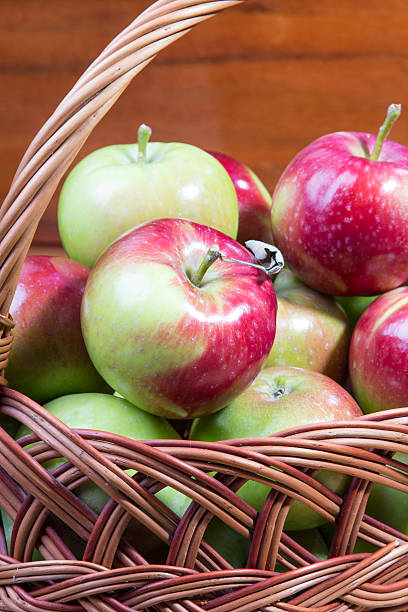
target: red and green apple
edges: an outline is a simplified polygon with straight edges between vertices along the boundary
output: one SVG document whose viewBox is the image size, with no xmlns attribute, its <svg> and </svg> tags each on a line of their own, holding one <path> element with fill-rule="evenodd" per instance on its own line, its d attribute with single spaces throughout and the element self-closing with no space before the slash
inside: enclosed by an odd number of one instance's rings
<svg viewBox="0 0 408 612">
<path fill-rule="evenodd" d="M 87 349 L 96 368 L 107 382 L 121 395 L 144 410 L 172 419 L 191 418 L 216 411 L 227 404 L 251 383 L 262 367 L 270 351 L 275 334 L 276 300 L 272 282 L 266 272 L 252 266 L 257 264 L 255 257 L 235 240 L 212 228 L 186 220 L 170 218 L 157 220 L 143 224 L 125 234 L 108 248 L 91 271 L 82 302 L 82 328 Z"/>
<path fill-rule="evenodd" d="M 10 387 L 20 391 L 41 404 L 63 394 L 86 392 L 109 392 L 110 388 L 97 372 L 88 355 L 81 332 L 80 311 L 82 298 L 89 271 L 87 267 L 65 257 L 54 257 L 38 255 L 30 255 L 24 261 L 15 294 L 10 309 L 11 314 L 15 323 L 13 344 L 6 373 Z"/>
</svg>

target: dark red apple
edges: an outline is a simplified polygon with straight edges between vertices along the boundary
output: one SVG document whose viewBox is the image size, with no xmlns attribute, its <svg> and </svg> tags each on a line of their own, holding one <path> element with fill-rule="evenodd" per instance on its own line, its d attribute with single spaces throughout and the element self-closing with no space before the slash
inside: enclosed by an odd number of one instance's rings
<svg viewBox="0 0 408 612">
<path fill-rule="evenodd" d="M 256 174 L 246 165 L 232 157 L 223 153 L 209 151 L 223 166 L 231 178 L 237 194 L 239 218 L 237 239 L 242 245 L 248 240 L 254 239 L 269 243 L 273 243 L 270 214 L 272 202 L 271 195 L 265 186 Z"/>
</svg>

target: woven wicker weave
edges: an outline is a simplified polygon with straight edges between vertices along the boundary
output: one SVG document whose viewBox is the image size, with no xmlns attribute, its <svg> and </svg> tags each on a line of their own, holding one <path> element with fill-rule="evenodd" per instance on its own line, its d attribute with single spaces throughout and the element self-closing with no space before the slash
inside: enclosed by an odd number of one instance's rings
<svg viewBox="0 0 408 612">
<path fill-rule="evenodd" d="M 408 493 L 408 467 L 391 458 L 396 451 L 408 454 L 408 409 L 395 410 L 348 422 L 298 428 L 268 438 L 219 443 L 164 441 L 137 442 L 109 433 L 69 429 L 40 406 L 4 385 L 0 390 L 1 412 L 27 425 L 35 434 L 17 443 L 0 428 L 0 505 L 15 523 L 9 552 L 0 529 L 0 610 L 50 612 L 155 610 L 160 612 L 295 611 L 335 612 L 408 609 L 408 537 L 364 514 L 366 502 L 374 481 Z M 20 164 L 0 213 L 0 326 L 0 370 L 6 368 L 13 323 L 7 315 L 21 266 L 40 218 L 61 179 L 95 125 L 99 122 L 137 73 L 147 65 L 160 50 L 205 19 L 238 2 L 232 1 L 159 0 L 118 35 L 81 77 L 31 143 Z M 308 504 L 336 526 L 328 560 L 320 561 L 281 530 L 293 498 Z M 251 542 L 246 568 L 233 569 L 203 538 L 207 526 L 214 515 Z M 162 547 L 163 564 L 153 564 L 127 538 L 126 527 L 136 519 Z M 271 492 L 260 514 L 234 493 L 247 479 L 269 484 Z M 166 484 L 188 495 L 193 500 L 181 520 L 153 495 Z M 110 497 L 99 517 L 74 494 L 77 487 L 90 479 Z M 321 468 L 352 475 L 347 493 L 341 499 L 313 478 Z M 87 545 L 77 559 L 61 537 L 68 529 Z M 352 554 L 357 535 L 377 546 L 374 554 Z M 65 457 L 67 461 L 51 474 L 41 464 L 55 457 Z M 282 573 L 274 571 L 277 560 L 290 571 Z M 44 561 L 32 561 L 35 547 Z M 125 469 L 137 470 L 132 478 Z M 24 447 L 37 440 L 36 446 Z"/>
</svg>

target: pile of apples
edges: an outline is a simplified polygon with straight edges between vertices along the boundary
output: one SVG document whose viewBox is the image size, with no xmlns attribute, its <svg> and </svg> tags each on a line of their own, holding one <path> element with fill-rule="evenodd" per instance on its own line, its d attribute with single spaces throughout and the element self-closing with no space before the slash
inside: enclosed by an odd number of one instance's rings
<svg viewBox="0 0 408 612">
<path fill-rule="evenodd" d="M 150 142 L 150 128 L 140 126 L 137 144 L 108 146 L 93 152 L 75 166 L 62 187 L 58 212 L 59 231 L 67 257 L 29 256 L 25 262 L 11 308 L 16 335 L 6 374 L 10 386 L 38 401 L 70 427 L 109 431 L 139 440 L 185 437 L 209 441 L 266 436 L 288 428 L 319 421 L 348 420 L 369 412 L 408 405 L 408 287 L 402 286 L 408 280 L 408 148 L 386 138 L 401 108 L 392 104 L 378 135 L 343 131 L 323 136 L 305 148 L 288 165 L 271 195 L 256 175 L 246 165 L 229 156 L 185 144 Z M 284 527 L 323 556 L 326 549 L 322 516 L 295 500 Z M 367 508 L 373 515 L 408 534 L 407 512 L 396 515 L 390 496 L 400 495 L 398 504 L 408 506 L 402 494 L 375 485 Z M 245 563 L 246 543 L 214 520 L 205 537 L 235 565 Z M 257 509 L 261 508 L 269 489 L 258 483 L 247 483 L 238 493 Z M 178 514 L 184 513 L 190 499 L 167 487 L 157 494 Z M 341 494 L 346 484 L 345 476 L 321 472 L 317 477 L 331 489 Z M 91 486 L 80 492 L 85 502 L 99 512 L 107 500 Z M 28 432 L 9 421 L 2 425 L 18 438 Z"/>
</svg>

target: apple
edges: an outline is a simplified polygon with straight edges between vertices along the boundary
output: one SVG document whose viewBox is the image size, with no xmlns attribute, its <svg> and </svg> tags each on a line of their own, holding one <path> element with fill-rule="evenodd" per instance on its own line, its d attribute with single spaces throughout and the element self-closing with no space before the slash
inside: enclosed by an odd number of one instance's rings
<svg viewBox="0 0 408 612">
<path fill-rule="evenodd" d="M 168 218 L 156 220 L 138 226 L 113 243 L 104 253 L 91 271 L 84 293 L 81 315 L 83 334 L 88 351 L 96 368 L 107 382 L 121 395 L 144 410 L 172 419 L 186 419 L 216 411 L 227 404 L 251 383 L 262 367 L 270 351 L 275 334 L 276 300 L 272 281 L 263 268 L 259 271 L 256 258 L 236 241 L 215 229 L 183 219 Z"/>
<path fill-rule="evenodd" d="M 249 540 L 224 523 L 215 516 L 207 526 L 203 538 L 203 540 L 213 547 L 228 563 L 234 567 L 239 568 L 245 567 L 247 562 L 250 544 Z M 182 517 L 191 502 L 190 498 L 178 491 L 169 487 L 165 487 L 155 495 L 178 516 Z"/>
<path fill-rule="evenodd" d="M 404 286 L 390 291 L 378 297 L 364 312 L 355 326 L 350 344 L 349 363 L 350 378 L 353 392 L 363 411 L 367 413 L 407 406 L 408 402 L 408 287 Z"/>
<path fill-rule="evenodd" d="M 69 427 L 79 429 L 93 429 L 117 434 L 135 440 L 166 439 L 179 439 L 178 435 L 172 426 L 164 419 L 141 410 L 123 398 L 108 394 L 96 393 L 79 393 L 59 397 L 45 404 L 45 408 Z M 142 554 L 156 554 L 163 544 L 141 524 L 133 522 L 129 526 L 126 537 L 137 549 Z M 75 492 L 84 503 L 95 512 L 99 514 L 109 499 L 107 494 L 92 482 L 88 482 L 77 487 Z M 75 550 L 76 554 L 81 555 L 83 545 L 68 528 L 59 530 L 69 546 Z M 63 462 L 58 459 L 46 462 L 45 466 L 49 471 L 54 469 Z M 30 429 L 21 425 L 16 434 L 17 439 L 30 433 Z M 130 475 L 134 474 L 134 470 L 126 470 Z"/>
<path fill-rule="evenodd" d="M 223 166 L 228 173 L 234 185 L 237 194 L 239 218 L 237 240 L 243 245 L 247 240 L 254 239 L 269 243 L 273 242 L 271 222 L 270 214 L 272 202 L 271 195 L 257 175 L 247 166 L 241 162 L 230 156 L 219 152 L 209 151 Z"/>
<path fill-rule="evenodd" d="M 89 273 L 88 268 L 65 257 L 54 257 L 43 255 L 32 255 L 25 259 L 10 310 L 15 323 L 13 344 L 6 373 L 10 387 L 20 391 L 41 404 L 57 396 L 70 393 L 91 392 L 109 392 L 110 388 L 97 372 L 88 355 L 81 332 L 80 309 L 84 289 Z"/>
<path fill-rule="evenodd" d="M 107 246 L 127 230 L 146 221 L 164 217 L 184 217 L 215 228 L 235 238 L 237 234 L 238 222 L 237 195 L 228 173 L 213 156 L 197 147 L 188 144 L 148 142 L 151 130 L 143 125 L 139 129 L 138 144 L 111 145 L 97 150 L 85 157 L 72 169 L 62 187 L 58 205 L 58 225 L 62 244 L 69 257 L 91 267 Z"/>
<path fill-rule="evenodd" d="M 227 406 L 218 412 L 194 420 L 190 434 L 192 440 L 215 441 L 268 436 L 289 428 L 311 423 L 347 420 L 361 416 L 362 412 L 354 399 L 346 390 L 333 380 L 323 374 L 301 368 L 287 366 L 264 368 L 247 389 Z M 307 529 L 317 527 L 324 522 L 324 518 L 304 504 L 294 500 L 288 514 L 285 524 L 286 531 Z M 259 512 L 269 491 L 269 486 L 249 480 L 237 493 Z M 322 471 L 317 478 L 329 488 L 340 495 L 347 482 L 347 477 L 341 474 Z"/>
<path fill-rule="evenodd" d="M 136 406 L 124 399 L 111 394 L 95 393 L 78 393 L 59 397 L 45 404 L 44 407 L 52 414 L 71 428 L 80 429 L 93 429 L 118 434 L 134 440 L 165 439 L 178 439 L 178 435 L 172 426 L 164 419 L 141 410 Z M 81 493 L 81 498 L 90 508 L 99 513 L 107 501 L 107 495 L 92 483 L 88 483 L 77 488 Z M 31 431 L 23 425 L 17 430 L 16 439 L 20 438 Z M 47 461 L 47 469 L 54 469 L 61 464 L 60 460 Z"/>
<path fill-rule="evenodd" d="M 349 322 L 342 309 L 332 296 L 325 295 L 312 289 L 300 281 L 288 268 L 281 271 L 274 282 L 274 287 L 277 298 L 278 307 L 277 312 L 276 335 L 272 348 L 266 362 L 265 366 L 296 366 L 320 372 L 343 384 L 346 378 L 348 365 L 348 349 L 351 335 Z"/>
<path fill-rule="evenodd" d="M 373 295 L 385 292 L 404 283 L 408 278 L 408 148 L 385 138 L 400 109 L 399 105 L 391 105 L 385 122 L 376 138 L 373 134 L 354 132 L 337 132 L 320 137 L 305 148 L 290 162 L 280 178 L 272 196 L 272 228 L 275 244 L 282 252 L 287 264 L 306 284 L 324 293 L 340 296 Z"/>
</svg>

